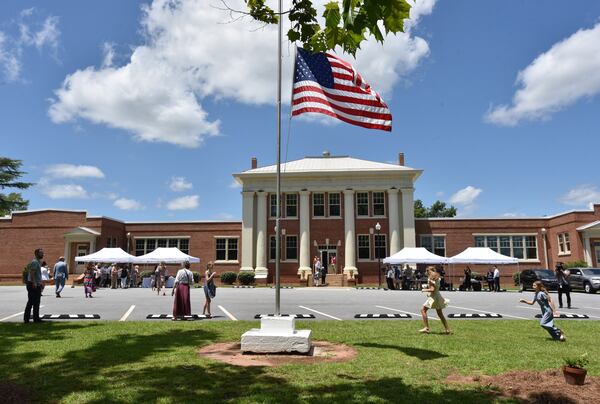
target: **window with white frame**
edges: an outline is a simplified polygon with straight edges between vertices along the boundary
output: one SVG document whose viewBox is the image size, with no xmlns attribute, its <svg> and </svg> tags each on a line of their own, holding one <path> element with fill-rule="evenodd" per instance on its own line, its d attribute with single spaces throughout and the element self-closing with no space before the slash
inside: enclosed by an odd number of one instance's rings
<svg viewBox="0 0 600 404">
<path fill-rule="evenodd" d="M 189 254 L 189 238 L 165 237 L 157 238 L 135 238 L 135 252 L 136 256 L 140 256 L 149 253 L 153 251 L 159 247 L 175 247 L 179 249 L 186 254 Z"/>
<path fill-rule="evenodd" d="M 113 248 L 118 247 L 117 242 L 117 238 L 115 237 L 108 237 L 107 240 L 107 245 L 106 243 L 107 248 Z"/>
<path fill-rule="evenodd" d="M 314 193 L 313 196 L 313 217 L 324 217 L 325 215 L 325 195 L 322 193 Z"/>
<path fill-rule="evenodd" d="M 370 260 L 370 235 L 366 234 L 360 234 L 357 236 L 358 240 L 358 259 L 361 260 Z"/>
<path fill-rule="evenodd" d="M 275 194 L 270 194 L 269 197 L 269 214 L 271 218 L 276 218 L 277 214 L 277 195 Z"/>
<path fill-rule="evenodd" d="M 384 259 L 387 255 L 387 249 L 386 236 L 387 235 L 383 234 L 376 235 L 378 234 L 374 235 L 374 247 L 375 259 Z"/>
<path fill-rule="evenodd" d="M 385 216 L 385 193 L 383 192 L 373 192 L 373 215 L 376 216 Z"/>
<path fill-rule="evenodd" d="M 289 261 L 290 260 L 297 260 L 298 258 L 298 247 L 297 236 L 295 235 L 286 235 L 285 238 L 285 244 L 286 254 L 285 259 Z"/>
<path fill-rule="evenodd" d="M 286 194 L 286 217 L 290 218 L 294 218 L 297 217 L 297 207 L 298 209 L 297 202 L 298 202 L 297 198 L 297 194 Z"/>
<path fill-rule="evenodd" d="M 356 215 L 359 216 L 369 216 L 369 193 L 367 192 L 357 192 L 356 195 Z"/>
<path fill-rule="evenodd" d="M 332 217 L 339 217 L 341 214 L 341 206 L 340 199 L 341 201 L 340 193 L 329 193 L 328 196 L 328 204 L 329 216 Z"/>
<path fill-rule="evenodd" d="M 442 256 L 446 256 L 445 236 L 441 235 L 420 235 L 420 246 L 437 255 Z"/>
<path fill-rule="evenodd" d="M 215 240 L 215 261 L 238 261 L 238 238 L 218 237 Z"/>
<path fill-rule="evenodd" d="M 564 232 L 566 233 L 561 233 L 557 234 L 558 238 L 559 254 L 562 254 L 567 255 L 571 253 L 569 234 L 569 233 Z"/>
<path fill-rule="evenodd" d="M 474 236 L 474 243 L 476 247 L 487 247 L 504 255 L 523 260 L 538 260 L 537 245 L 537 239 L 535 235 L 508 235 L 478 235 Z"/>
</svg>

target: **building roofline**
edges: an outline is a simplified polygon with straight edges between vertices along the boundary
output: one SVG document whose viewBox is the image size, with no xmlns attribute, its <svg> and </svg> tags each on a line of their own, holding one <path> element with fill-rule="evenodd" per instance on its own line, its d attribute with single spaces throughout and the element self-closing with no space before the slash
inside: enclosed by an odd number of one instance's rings
<svg viewBox="0 0 600 404">
<path fill-rule="evenodd" d="M 586 230 L 600 225 L 600 220 L 596 220 L 598 221 L 595 221 L 579 227 L 575 230 L 579 231 L 584 231 Z"/>
<path fill-rule="evenodd" d="M 242 220 L 195 220 L 197 221 L 190 220 L 185 221 L 149 221 L 127 222 L 123 222 L 127 225 L 141 225 L 150 224 L 148 225 L 157 224 L 180 224 L 211 223 L 242 223 Z"/>
<path fill-rule="evenodd" d="M 464 217 L 445 217 L 437 218 L 439 217 L 425 218 L 415 218 L 415 220 L 426 221 L 440 221 L 445 220 L 458 221 L 481 220 L 544 220 L 553 219 L 562 216 L 575 213 L 594 213 L 594 209 L 588 210 L 571 210 L 558 213 L 553 215 L 545 216 L 535 216 L 513 217 L 470 217 L 472 218 Z"/>
</svg>

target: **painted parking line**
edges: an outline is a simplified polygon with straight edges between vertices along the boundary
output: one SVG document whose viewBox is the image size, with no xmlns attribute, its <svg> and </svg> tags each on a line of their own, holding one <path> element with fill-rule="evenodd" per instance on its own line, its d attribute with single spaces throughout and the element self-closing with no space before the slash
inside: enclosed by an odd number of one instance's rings
<svg viewBox="0 0 600 404">
<path fill-rule="evenodd" d="M 458 309 L 472 311 L 481 313 L 492 314 L 499 314 L 504 317 L 508 317 L 513 318 L 524 320 L 530 320 L 527 318 L 522 317 L 518 316 L 515 316 L 497 312 L 484 311 L 482 310 L 474 309 L 463 307 L 451 305 L 447 306 L 449 307 L 456 308 Z"/>
<path fill-rule="evenodd" d="M 539 312 L 541 310 L 537 308 L 527 307 L 519 306 L 515 306 L 515 307 L 523 309 L 527 309 L 537 311 Z M 587 314 L 588 317 L 591 318 L 600 319 L 600 317 Z M 559 312 L 563 311 L 561 310 L 563 309 L 558 309 Z"/>
<path fill-rule="evenodd" d="M 596 307 L 595 308 L 593 307 L 583 307 L 583 306 L 581 307 L 587 309 L 600 310 L 600 308 Z"/>
<path fill-rule="evenodd" d="M 378 305 L 374 307 L 376 307 L 384 309 L 398 312 L 403 313 L 405 313 L 413 315 L 417 317 L 421 317 L 421 314 L 419 313 L 415 313 L 388 307 L 384 306 L 380 306 Z M 436 320 L 440 321 L 439 318 L 436 317 L 428 314 L 428 317 L 434 320 Z"/>
<path fill-rule="evenodd" d="M 22 311 L 22 312 L 11 315 L 4 318 L 0 319 L 0 322 L 2 322 L 10 319 L 24 314 L 24 311 Z M 40 305 L 40 309 L 44 307 L 44 305 Z"/>
<path fill-rule="evenodd" d="M 331 318 L 338 321 L 342 321 L 342 319 L 335 317 L 330 315 L 313 309 L 303 306 L 297 306 L 303 309 L 308 310 L 321 315 Z"/>
<path fill-rule="evenodd" d="M 131 305 L 131 306 L 124 314 L 120 319 L 119 321 L 126 321 L 129 316 L 135 308 L 136 307 L 135 305 Z"/>
<path fill-rule="evenodd" d="M 239 320 L 235 317 L 227 310 L 222 306 L 220 305 L 218 305 L 218 308 L 228 317 L 233 321 L 237 321 Z"/>
</svg>

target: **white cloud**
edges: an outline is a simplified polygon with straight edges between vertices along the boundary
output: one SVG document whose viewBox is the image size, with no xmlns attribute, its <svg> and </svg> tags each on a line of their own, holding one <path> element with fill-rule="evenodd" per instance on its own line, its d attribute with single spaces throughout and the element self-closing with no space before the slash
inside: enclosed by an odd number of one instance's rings
<svg viewBox="0 0 600 404">
<path fill-rule="evenodd" d="M 477 198 L 481 193 L 483 189 L 476 188 L 472 186 L 467 186 L 453 194 L 449 199 L 449 203 L 453 205 L 458 205 L 458 216 L 467 216 L 474 212 L 478 208 L 475 202 Z"/>
<path fill-rule="evenodd" d="M 226 221 L 235 219 L 235 216 L 232 215 L 228 213 L 220 213 L 217 215 L 217 219 L 220 220 L 226 220 Z"/>
<path fill-rule="evenodd" d="M 513 98 L 512 105 L 502 105 L 492 108 L 486 115 L 486 120 L 494 124 L 513 126 L 523 120 L 547 119 L 551 114 L 577 101 L 582 98 L 594 96 L 600 92 L 600 53 L 597 48 L 600 41 L 600 23 L 597 23 L 592 29 L 581 29 L 569 37 L 555 44 L 546 52 L 541 54 L 528 66 L 517 74 L 517 83 L 520 87 L 516 92 Z"/>
<path fill-rule="evenodd" d="M 172 200 L 167 203 L 167 210 L 185 210 L 194 209 L 198 207 L 199 203 L 199 195 L 191 195 L 189 196 L 180 197 Z"/>
<path fill-rule="evenodd" d="M 594 203 L 600 203 L 600 191 L 595 185 L 583 184 L 570 190 L 559 198 L 559 202 L 567 205 L 576 206 L 583 206 L 592 207 Z"/>
<path fill-rule="evenodd" d="M 190 189 L 194 188 L 192 183 L 187 181 L 184 177 L 172 177 L 169 184 L 169 188 L 174 192 L 178 192 Z"/>
<path fill-rule="evenodd" d="M 102 47 L 103 53 L 103 57 L 102 68 L 105 68 L 110 67 L 113 65 L 113 61 L 115 56 L 114 45 L 110 43 L 106 42 L 105 42 Z"/>
<path fill-rule="evenodd" d="M 50 166 L 45 170 L 46 174 L 52 177 L 59 178 L 83 178 L 87 177 L 92 178 L 103 178 L 106 176 L 104 174 L 98 167 L 86 165 L 60 164 Z"/>
<path fill-rule="evenodd" d="M 114 201 L 113 205 L 118 208 L 124 210 L 138 210 L 143 209 L 143 205 L 139 202 L 135 200 L 131 199 L 121 198 L 119 198 Z"/>
<path fill-rule="evenodd" d="M 175 2 L 167 0 L 155 0 L 149 5 L 143 6 L 142 30 L 145 34 L 145 44 L 135 47 L 127 64 L 116 67 L 106 51 L 102 68 L 89 67 L 75 71 L 66 77 L 61 87 L 55 91 L 56 98 L 50 107 L 49 114 L 54 123 L 63 123 L 83 119 L 128 131 L 139 141 L 164 142 L 186 147 L 198 147 L 206 137 L 219 134 L 220 121 L 207 115 L 201 104 L 206 97 L 217 99 L 224 98 L 248 104 L 274 104 L 276 65 L 276 26 L 263 26 L 247 18 L 234 22 L 229 21 L 229 14 L 215 6 L 222 6 L 218 1 L 194 0 Z M 414 21 L 407 23 L 407 32 L 388 36 L 383 46 L 372 41 L 364 45 L 355 63 L 362 76 L 378 91 L 385 94 L 403 77 L 412 71 L 430 51 L 425 39 L 413 36 L 410 32 L 420 17 L 432 12 L 435 0 L 418 1 L 412 11 Z M 284 88 L 291 88 L 292 47 L 288 46 L 284 56 Z M 232 0 L 227 3 L 234 9 L 244 10 L 246 6 L 243 0 Z M 321 10 L 325 0 L 317 0 Z"/>
<path fill-rule="evenodd" d="M 74 184 L 57 184 L 55 185 L 46 185 L 42 188 L 42 192 L 47 196 L 52 199 L 83 199 L 88 197 L 88 193 L 82 186 Z"/>
<path fill-rule="evenodd" d="M 36 12 L 35 8 L 23 9 L 17 19 L 6 25 L 9 29 L 13 22 L 17 25 L 20 33 L 13 35 L 0 31 L 0 73 L 5 81 L 10 82 L 16 82 L 20 80 L 23 67 L 22 59 L 23 54 L 27 47 L 35 47 L 39 50 L 46 48 L 50 49 L 53 56 L 56 58 L 57 51 L 59 43 L 60 32 L 58 26 L 59 22 L 59 18 L 55 16 L 48 16 L 40 23 L 34 20 Z"/>
</svg>

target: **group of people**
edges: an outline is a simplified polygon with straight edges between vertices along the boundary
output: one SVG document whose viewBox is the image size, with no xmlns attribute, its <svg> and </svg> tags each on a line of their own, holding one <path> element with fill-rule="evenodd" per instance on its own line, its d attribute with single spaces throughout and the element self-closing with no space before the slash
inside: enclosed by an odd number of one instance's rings
<svg viewBox="0 0 600 404">
<path fill-rule="evenodd" d="M 493 267 L 487 271 L 485 279 L 488 285 L 488 292 L 501 292 L 500 277 L 500 272 L 499 268 L 494 264 Z M 468 265 L 464 270 L 464 274 L 462 290 L 472 290 L 472 281 L 473 277 L 472 275 L 472 271 Z"/>
<path fill-rule="evenodd" d="M 179 269 L 176 274 L 174 286 L 171 293 L 174 297 L 173 308 L 173 320 L 179 320 L 191 315 L 191 308 L 190 289 L 193 287 L 194 281 L 193 273 L 190 269 L 190 263 L 187 261 L 183 263 L 183 268 Z M 205 301 L 202 314 L 212 318 L 211 309 L 211 301 L 216 297 L 216 286 L 214 280 L 215 275 L 213 262 L 209 262 L 206 267 L 205 275 L 203 279 L 203 289 L 205 296 Z"/>
<path fill-rule="evenodd" d="M 393 265 L 388 267 L 385 273 L 385 276 L 388 289 L 393 290 L 411 290 L 419 285 L 424 275 L 424 271 L 417 269 L 413 270 L 407 264 L 403 270 L 398 266 Z"/>
<path fill-rule="evenodd" d="M 312 274 L 313 286 L 326 285 L 326 279 L 329 269 L 327 264 L 323 264 L 318 256 L 314 256 L 313 261 L 312 270 Z M 330 260 L 329 266 L 332 268 L 334 273 L 336 272 L 336 257 L 332 256 Z"/>
</svg>

